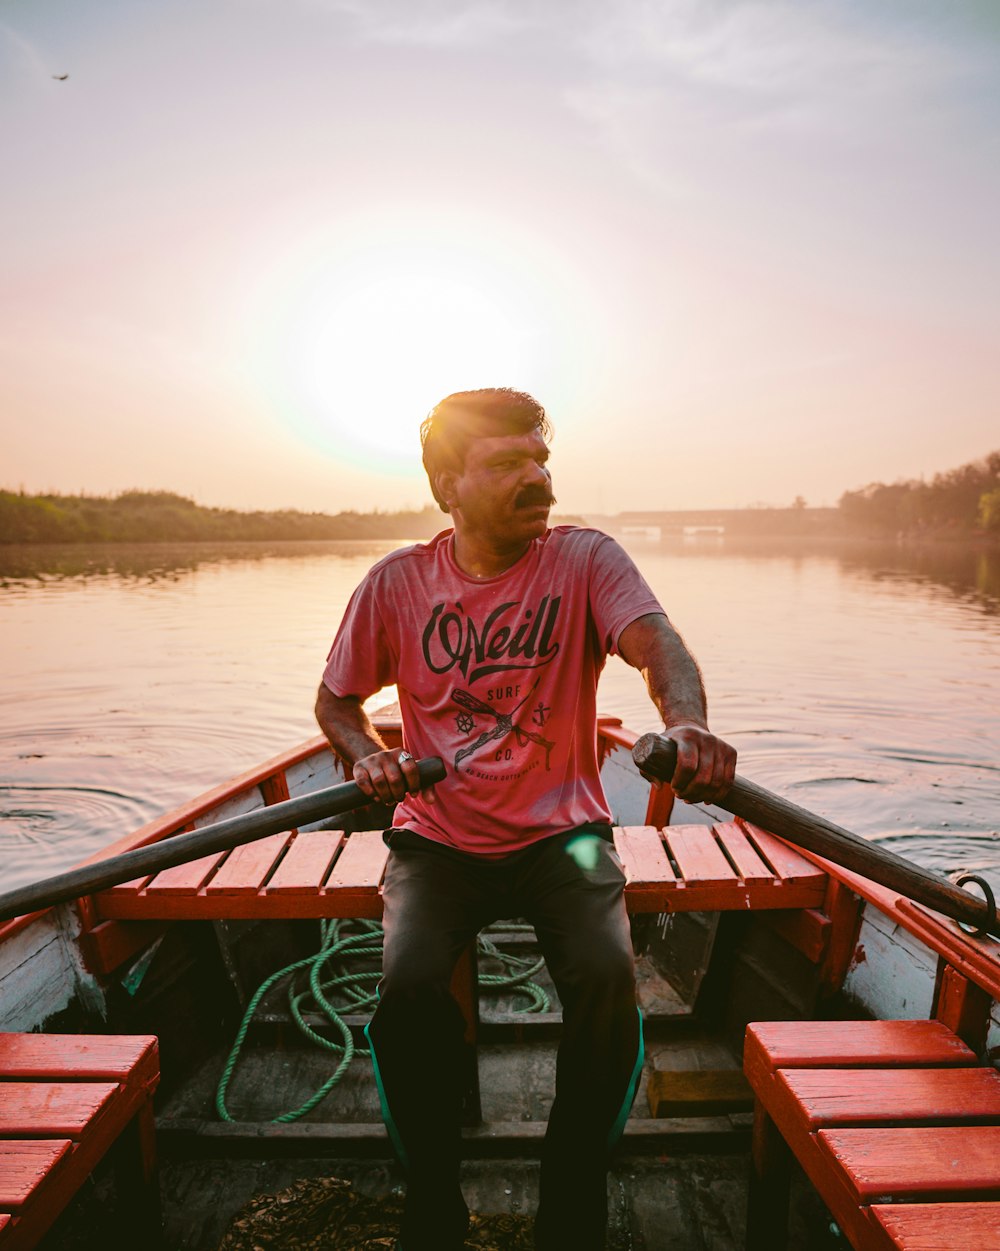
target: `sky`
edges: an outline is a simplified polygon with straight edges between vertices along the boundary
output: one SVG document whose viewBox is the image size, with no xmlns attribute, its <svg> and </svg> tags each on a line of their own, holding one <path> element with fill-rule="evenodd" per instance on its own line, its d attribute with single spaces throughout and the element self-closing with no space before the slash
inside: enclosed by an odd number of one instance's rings
<svg viewBox="0 0 1000 1251">
<path fill-rule="evenodd" d="M 506 385 L 533 392 L 555 425 L 552 465 L 560 512 L 830 503 L 864 483 L 932 475 L 1000 447 L 1000 5 L 988 0 L 326 0 L 0 0 L 0 488 L 106 494 L 134 488 L 175 490 L 211 506 L 320 510 L 420 507 L 432 500 L 420 465 L 419 420 L 451 390 Z"/>
</svg>

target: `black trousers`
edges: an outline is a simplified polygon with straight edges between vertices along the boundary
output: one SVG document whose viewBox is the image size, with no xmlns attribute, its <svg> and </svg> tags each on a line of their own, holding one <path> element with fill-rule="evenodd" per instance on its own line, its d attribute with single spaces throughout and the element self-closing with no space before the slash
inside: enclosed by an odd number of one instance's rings
<svg viewBox="0 0 1000 1251">
<path fill-rule="evenodd" d="M 501 918 L 525 917 L 533 926 L 563 1007 L 563 1030 L 557 1058 L 556 1090 L 542 1151 L 539 1209 L 534 1230 L 539 1251 L 604 1251 L 607 1221 L 606 1177 L 609 1152 L 622 1132 L 643 1065 L 641 1023 L 636 1005 L 633 954 L 623 894 L 624 876 L 607 825 L 592 825 L 541 841 L 497 861 L 462 853 L 403 830 L 389 831 L 390 854 L 384 883 L 384 959 L 379 1004 L 368 1031 L 387 1129 L 406 1172 L 407 1193 L 402 1233 L 403 1251 L 450 1251 L 461 1247 L 469 1215 L 459 1187 L 461 1096 L 470 1059 L 461 1012 L 448 987 L 460 953 L 482 928 Z"/>
</svg>

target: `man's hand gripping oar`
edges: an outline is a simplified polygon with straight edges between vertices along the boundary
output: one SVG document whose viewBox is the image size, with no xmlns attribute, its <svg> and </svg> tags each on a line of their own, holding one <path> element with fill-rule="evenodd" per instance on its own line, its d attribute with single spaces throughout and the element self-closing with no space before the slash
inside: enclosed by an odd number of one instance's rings
<svg viewBox="0 0 1000 1251">
<path fill-rule="evenodd" d="M 176 835 L 14 890 L 0 894 L 0 922 L 30 913 L 195 859 L 326 818 L 342 815 L 370 804 L 372 796 L 353 780 L 276 804 L 189 833 Z M 408 773 L 413 779 L 414 790 L 441 782 L 447 774 L 441 758 L 431 757 L 417 762 L 407 755 Z"/>
<path fill-rule="evenodd" d="M 987 896 L 984 902 L 940 875 L 915 864 L 737 775 L 729 787 L 713 799 L 719 806 L 800 847 L 824 857 L 954 919 L 976 927 L 976 933 L 1000 935 L 1000 925 L 991 888 L 983 878 L 968 874 L 963 880 L 975 880 Z M 644 776 L 667 782 L 673 781 L 677 762 L 677 745 L 664 735 L 646 734 L 637 741 L 631 755 Z"/>
</svg>

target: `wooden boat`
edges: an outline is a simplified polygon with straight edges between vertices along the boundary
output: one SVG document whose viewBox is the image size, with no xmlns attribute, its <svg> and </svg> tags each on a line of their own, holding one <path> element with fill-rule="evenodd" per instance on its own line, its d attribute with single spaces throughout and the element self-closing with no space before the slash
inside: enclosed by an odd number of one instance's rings
<svg viewBox="0 0 1000 1251">
<path fill-rule="evenodd" d="M 906 1218 L 947 1231 L 935 1245 L 1000 1245 L 1000 1166 L 970 1154 L 968 1168 L 908 1189 L 881 1176 L 875 1192 L 850 1172 L 851 1134 L 909 1134 L 907 1149 L 958 1135 L 990 1146 L 1000 1131 L 1000 946 L 919 903 L 715 807 L 686 805 L 642 776 L 632 756 L 636 735 L 607 716 L 598 724 L 602 775 L 628 880 L 647 1047 L 643 1081 L 612 1172 L 611 1248 L 744 1247 L 749 1183 L 753 1177 L 750 1245 L 777 1247 L 789 1150 L 806 1170 L 794 1181 L 790 1247 L 848 1245 L 829 1231 L 839 1224 L 854 1247 L 909 1247 Z M 336 821 L 320 820 L 8 921 L 0 935 L 0 1246 L 104 1246 L 112 1219 L 141 1220 L 109 1170 L 119 1128 L 97 1135 L 93 1107 L 75 1127 L 51 1116 L 51 1091 L 78 1099 L 87 1080 L 140 1126 L 129 1158 L 151 1168 L 153 1120 L 124 1105 L 128 1091 L 150 1094 L 149 1043 L 137 1044 L 120 1080 L 96 1042 L 63 1069 L 37 1056 L 69 1035 L 130 1039 L 156 1039 L 160 1074 L 154 1116 L 166 1246 L 214 1249 L 240 1207 L 256 1193 L 275 1193 L 299 1178 L 348 1177 L 359 1192 L 387 1202 L 399 1186 L 368 1063 L 360 1061 L 300 1119 L 275 1121 L 325 1083 L 344 1054 L 308 1044 L 292 1023 L 296 1014 L 314 1035 L 339 1041 L 331 1020 L 273 990 L 262 999 L 223 1098 L 216 1092 L 245 1008 L 265 978 L 318 951 L 323 918 L 377 919 L 388 811 L 373 805 Z M 557 1011 L 521 1012 L 516 984 L 491 1001 L 470 957 L 457 969 L 455 987 L 478 1051 L 479 1088 L 470 1082 L 466 1184 L 471 1206 L 486 1212 L 531 1212 L 537 1151 L 551 1094 Z M 101 860 L 318 791 L 344 780 L 344 768 L 319 737 L 194 800 L 105 849 Z M 20 1192 L 3 1170 L 28 1141 L 50 1146 L 37 1203 L 22 1175 Z M 511 923 L 490 932 L 494 948 L 530 958 L 532 937 Z M 340 1017 L 353 1046 L 367 1015 L 348 1002 Z M 397 714 L 390 708 L 375 721 L 390 746 L 402 741 Z M 851 1106 L 826 1122 L 815 1101 Z M 754 1026 L 742 1075 L 744 1040 L 749 1022 L 811 1024 Z"/>
</svg>

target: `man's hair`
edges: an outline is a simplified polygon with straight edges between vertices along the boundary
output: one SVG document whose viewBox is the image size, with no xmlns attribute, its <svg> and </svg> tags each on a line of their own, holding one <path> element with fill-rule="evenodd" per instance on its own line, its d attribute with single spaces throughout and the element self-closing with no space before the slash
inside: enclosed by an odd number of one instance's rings
<svg viewBox="0 0 1000 1251">
<path fill-rule="evenodd" d="M 451 512 L 448 504 L 438 493 L 434 478 L 442 471 L 461 472 L 469 445 L 477 438 L 524 434 L 537 431 L 547 443 L 552 437 L 552 428 L 544 409 L 531 395 L 508 388 L 487 388 L 450 394 L 437 404 L 420 425 L 423 463 L 436 501 L 444 513 Z"/>
</svg>

